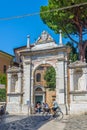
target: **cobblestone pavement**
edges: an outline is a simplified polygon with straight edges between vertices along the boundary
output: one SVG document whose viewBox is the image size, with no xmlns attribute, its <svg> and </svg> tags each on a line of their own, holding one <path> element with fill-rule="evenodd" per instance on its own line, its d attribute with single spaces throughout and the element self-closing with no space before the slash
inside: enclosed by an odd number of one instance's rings
<svg viewBox="0 0 87 130">
<path fill-rule="evenodd" d="M 45 120 L 44 122 L 43 118 L 39 115 L 29 116 L 25 117 L 27 116 L 19 116 L 9 115 L 5 117 L 4 118 L 1 122 L 0 120 L 0 130 L 87 130 L 87 115 L 71 116 L 64 116 L 64 119 L 58 122 L 56 122 L 53 120 L 49 121 Z"/>
<path fill-rule="evenodd" d="M 69 119 L 65 121 L 66 124 L 64 130 L 87 130 L 87 115 L 78 115 L 76 116 L 71 116 L 68 118 Z M 62 121 L 62 123 L 63 123 L 63 122 Z"/>
<path fill-rule="evenodd" d="M 3 118 L 0 122 L 0 130 L 36 130 L 38 127 L 37 128 L 38 124 L 40 128 L 40 123 L 42 126 L 45 122 L 42 117 L 43 116 L 38 115 L 30 116 L 25 117 L 27 116 L 21 116 L 10 115 L 3 117 Z"/>
<path fill-rule="evenodd" d="M 49 122 L 41 126 L 38 130 L 87 130 L 87 115 L 77 115 L 79 116 L 75 115 L 73 116 L 64 116 L 63 120 L 62 120 L 58 122 L 54 122 L 54 120 L 52 120 Z"/>
</svg>

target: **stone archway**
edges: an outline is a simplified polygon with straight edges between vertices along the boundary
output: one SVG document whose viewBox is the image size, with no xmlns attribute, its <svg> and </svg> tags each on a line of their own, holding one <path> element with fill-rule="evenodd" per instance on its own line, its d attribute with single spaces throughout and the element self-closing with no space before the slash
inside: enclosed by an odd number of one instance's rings
<svg viewBox="0 0 87 130">
<path fill-rule="evenodd" d="M 33 85 L 34 89 L 34 104 L 36 104 L 36 97 L 38 101 L 39 99 L 40 97 L 41 99 L 40 100 L 43 100 L 41 101 L 40 101 L 42 105 L 43 102 L 45 102 L 49 104 L 49 106 L 52 106 L 53 101 L 54 97 L 56 100 L 56 87 L 55 89 L 56 81 L 56 76 L 55 72 L 56 74 L 56 69 L 51 65 L 47 63 L 43 64 L 39 64 L 36 68 L 35 66 L 34 72 L 34 76 L 33 74 L 34 80 L 34 87 Z M 51 76 L 50 74 L 51 79 L 49 80 L 52 80 L 52 77 L 55 77 L 53 81 L 55 82 L 52 84 L 49 85 L 51 86 L 48 86 L 45 79 L 44 78 L 46 77 L 44 77 L 48 69 L 49 70 L 50 69 L 51 68 L 52 73 L 53 71 L 54 76 Z M 52 86 L 53 84 L 53 88 Z"/>
<path fill-rule="evenodd" d="M 36 68 L 42 64 L 48 64 L 54 67 L 56 72 L 56 100 L 61 106 L 64 113 L 65 113 L 67 104 L 67 63 L 68 53 L 70 49 L 66 46 L 62 44 L 61 40 L 60 40 L 60 41 L 59 44 L 56 44 L 52 37 L 46 32 L 43 31 L 41 35 L 37 40 L 34 45 L 31 46 L 29 42 L 29 38 L 28 36 L 27 42 L 27 46 L 23 48 L 23 47 L 16 50 L 15 52 L 15 56 L 19 63 L 19 64 L 23 66 L 21 68 L 23 73 L 22 78 L 22 83 L 21 88 L 22 86 L 21 92 L 23 93 L 22 97 L 22 101 L 20 105 L 20 107 L 21 109 L 18 108 L 17 112 L 21 110 L 22 113 L 26 112 L 27 114 L 28 105 L 30 105 L 34 104 L 34 85 L 35 87 L 34 80 L 35 80 L 33 75 Z M 8 81 L 8 88 L 12 87 L 9 81 L 10 81 L 9 79 Z M 46 37 L 46 39 L 43 38 L 44 34 Z M 9 110 L 12 106 L 10 103 Z M 40 79 L 40 75 L 38 75 L 39 79 L 38 82 Z M 62 39 L 61 34 L 59 38 Z M 12 95 L 12 99 L 13 97 L 15 95 Z M 8 76 L 8 80 L 9 78 L 9 74 Z M 17 95 L 16 98 L 18 99 Z M 9 102 L 8 100 L 7 105 Z M 9 93 L 9 88 L 8 91 Z M 20 80 L 20 77 L 19 78 Z M 28 103 L 30 104 L 27 104 Z"/>
</svg>

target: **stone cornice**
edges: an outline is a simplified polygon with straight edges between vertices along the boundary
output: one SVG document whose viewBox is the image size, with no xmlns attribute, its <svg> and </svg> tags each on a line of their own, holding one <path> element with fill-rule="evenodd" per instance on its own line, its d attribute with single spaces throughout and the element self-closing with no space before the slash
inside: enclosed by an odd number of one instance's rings
<svg viewBox="0 0 87 130">
<path fill-rule="evenodd" d="M 22 72 L 22 69 L 19 67 L 14 66 L 10 67 L 7 71 L 7 73 L 11 73 L 18 72 Z"/>
<path fill-rule="evenodd" d="M 70 91 L 70 94 L 87 94 L 87 91 Z"/>
<path fill-rule="evenodd" d="M 59 47 L 50 48 L 38 50 L 32 50 L 34 51 L 30 50 L 30 51 L 27 50 L 20 52 L 20 55 L 24 55 L 24 56 L 28 55 L 32 56 L 38 54 L 42 54 L 46 53 L 44 54 L 50 53 L 63 52 L 67 52 L 68 53 L 69 52 L 69 48 L 66 46 L 57 46 Z"/>
<path fill-rule="evenodd" d="M 12 95 L 23 95 L 24 93 L 23 92 L 19 93 L 11 92 L 12 93 L 7 93 L 7 96 Z"/>
<path fill-rule="evenodd" d="M 60 57 L 59 56 L 58 61 L 65 61 L 65 58 L 64 57 Z"/>
<path fill-rule="evenodd" d="M 78 61 L 71 63 L 67 66 L 72 69 L 75 68 L 82 68 L 83 66 L 83 68 L 87 67 L 87 63 L 81 61 Z"/>
</svg>

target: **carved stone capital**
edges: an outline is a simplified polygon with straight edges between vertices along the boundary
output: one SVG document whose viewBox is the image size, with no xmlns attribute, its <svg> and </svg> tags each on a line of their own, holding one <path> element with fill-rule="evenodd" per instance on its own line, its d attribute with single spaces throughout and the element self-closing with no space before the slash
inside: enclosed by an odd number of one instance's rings
<svg viewBox="0 0 87 130">
<path fill-rule="evenodd" d="M 24 63 L 27 65 L 32 64 L 32 62 L 30 61 L 25 61 Z"/>
<path fill-rule="evenodd" d="M 74 73 L 74 69 L 70 69 L 70 74 L 73 75 Z"/>
<path fill-rule="evenodd" d="M 87 68 L 82 68 L 84 74 L 87 74 Z"/>
</svg>

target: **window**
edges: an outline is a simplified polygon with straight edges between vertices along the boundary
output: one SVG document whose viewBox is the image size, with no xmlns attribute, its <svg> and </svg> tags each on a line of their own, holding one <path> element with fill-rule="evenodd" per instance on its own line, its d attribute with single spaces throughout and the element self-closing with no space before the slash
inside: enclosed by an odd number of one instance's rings
<svg viewBox="0 0 87 130">
<path fill-rule="evenodd" d="M 5 64 L 3 67 L 3 73 L 6 73 L 7 68 Z"/>
<path fill-rule="evenodd" d="M 41 74 L 39 73 L 37 73 L 36 77 L 36 81 L 39 82 L 41 81 Z"/>
</svg>

